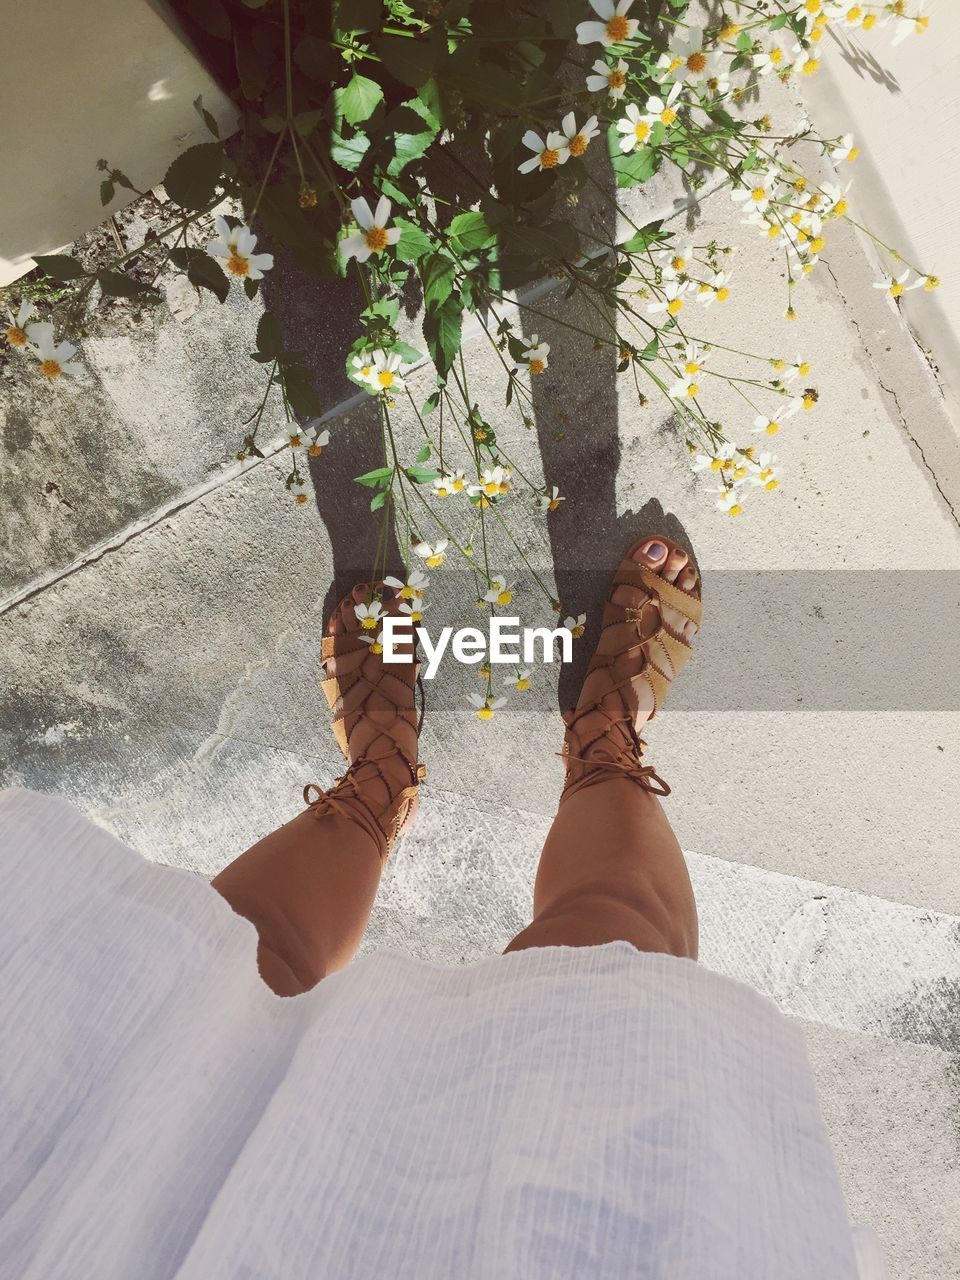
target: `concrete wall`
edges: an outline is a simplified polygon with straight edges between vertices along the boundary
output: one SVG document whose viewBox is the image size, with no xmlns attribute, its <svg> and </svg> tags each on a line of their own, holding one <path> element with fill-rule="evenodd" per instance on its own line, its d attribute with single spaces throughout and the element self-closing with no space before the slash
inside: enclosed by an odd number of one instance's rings
<svg viewBox="0 0 960 1280">
<path fill-rule="evenodd" d="M 31 255 L 54 251 L 100 223 L 108 213 L 126 203 L 130 193 L 122 191 L 106 210 L 100 205 L 97 162 L 101 157 L 123 170 L 144 191 L 158 184 L 171 160 L 187 147 L 210 136 L 192 104 L 199 94 L 227 133 L 235 120 L 233 107 L 177 35 L 164 11 L 141 0 L 86 0 L 81 4 L 65 4 L 60 0 L 37 0 L 29 4 L 5 6 L 0 54 L 0 77 L 5 107 L 5 124 L 0 145 L 4 194 L 0 209 L 0 287 L 33 268 Z"/>
</svg>

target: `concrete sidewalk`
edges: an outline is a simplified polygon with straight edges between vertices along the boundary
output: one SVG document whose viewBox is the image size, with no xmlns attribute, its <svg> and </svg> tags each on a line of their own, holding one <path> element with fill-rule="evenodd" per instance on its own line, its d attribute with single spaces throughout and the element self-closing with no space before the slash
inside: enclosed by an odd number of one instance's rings
<svg viewBox="0 0 960 1280">
<path fill-rule="evenodd" d="M 705 577 L 706 618 L 696 657 L 651 733 L 651 757 L 675 790 L 667 809 L 689 856 L 703 923 L 703 963 L 758 986 L 804 1024 L 853 1217 L 877 1228 L 896 1280 L 949 1280 L 960 1255 L 960 1109 L 956 1008 L 960 987 L 960 869 L 956 856 L 960 698 L 953 683 L 960 586 L 960 530 L 950 484 L 929 457 L 931 431 L 949 448 L 949 429 L 933 378 L 851 234 L 835 230 L 826 261 L 797 297 L 802 320 L 790 325 L 769 289 L 780 255 L 740 225 L 725 195 L 710 197 L 691 226 L 697 239 L 740 245 L 732 300 L 696 325 L 749 348 L 810 359 L 821 408 L 792 422 L 775 440 L 788 474 L 782 492 L 756 500 L 739 521 L 721 515 L 693 475 L 660 408 L 638 409 L 629 381 L 560 322 L 590 323 L 551 295 L 535 328 L 552 344 L 550 377 L 538 384 L 537 427 L 508 437 L 523 470 L 557 484 L 569 499 L 551 519 L 552 556 L 540 550 L 533 516 L 519 518 L 520 544 L 577 609 L 592 603 L 569 594 L 601 580 L 637 529 L 662 525 L 691 542 Z M 341 767 L 318 682 L 320 610 L 334 571 L 366 571 L 368 522 L 349 478 L 377 462 L 371 410 L 336 371 L 341 335 L 324 328 L 310 353 L 331 403 L 331 446 L 312 471 L 316 503 L 296 508 L 283 488 L 281 461 L 229 464 L 229 424 L 257 403 L 257 371 L 244 356 L 257 316 L 245 305 L 222 312 L 208 299 L 193 316 L 103 324 L 85 345 L 97 388 L 57 387 L 32 401 L 9 363 L 5 387 L 6 499 L 19 538 L 6 563 L 1 631 L 0 781 L 60 792 L 149 857 L 209 877 L 252 841 L 296 812 L 304 781 L 329 782 Z M 487 726 L 469 716 L 465 693 L 480 686 L 472 671 L 448 665 L 430 688 L 423 752 L 430 771 L 418 828 L 390 861 L 364 948 L 399 946 L 436 961 L 462 963 L 497 950 L 528 920 L 536 859 L 559 787 L 556 669 L 539 670 L 534 688 Z M 470 346 L 471 385 L 491 407 L 501 401 L 501 371 L 481 339 Z M 459 619 L 456 568 L 435 573 L 436 624 Z M 504 545 L 497 562 L 520 578 L 519 605 L 533 602 L 521 565 Z M 911 628 L 907 602 L 944 626 Z M 564 439 L 556 439 L 556 413 L 566 414 Z M 305 322 L 319 300 L 301 299 Z"/>
</svg>

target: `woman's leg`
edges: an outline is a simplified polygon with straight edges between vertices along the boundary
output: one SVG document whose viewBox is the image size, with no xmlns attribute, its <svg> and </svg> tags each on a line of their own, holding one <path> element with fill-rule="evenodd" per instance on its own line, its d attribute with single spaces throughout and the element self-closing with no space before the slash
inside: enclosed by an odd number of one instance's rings
<svg viewBox="0 0 960 1280">
<path fill-rule="evenodd" d="M 308 809 L 257 843 L 230 864 L 211 882 L 238 914 L 245 916 L 256 926 L 259 936 L 258 961 L 264 981 L 279 995 L 295 995 L 309 989 L 328 973 L 346 967 L 357 949 L 373 905 L 382 870 L 381 851 L 371 832 L 353 818 L 333 812 L 317 815 Z"/>
<path fill-rule="evenodd" d="M 362 586 L 340 604 L 330 623 L 324 667 L 325 687 L 350 764 L 342 780 L 297 817 L 257 843 L 224 869 L 212 883 L 234 909 L 254 923 L 259 935 L 258 960 L 264 981 L 279 995 L 294 995 L 310 989 L 325 975 L 346 966 L 355 954 L 371 912 L 383 866 L 400 828 L 413 817 L 420 770 L 417 764 L 418 726 L 413 693 L 418 668 L 412 663 L 384 668 L 379 647 L 366 642 L 354 606 L 370 601 L 374 588 Z M 384 614 L 399 613 L 400 595 L 378 588 Z M 395 651 L 413 656 L 412 641 L 401 641 Z"/>
<path fill-rule="evenodd" d="M 620 772 L 602 769 L 590 784 L 564 794 L 541 856 L 535 883 L 533 921 L 506 947 L 507 952 L 534 946 L 566 945 L 587 946 L 623 939 L 641 949 L 697 959 L 698 927 L 695 899 L 682 852 L 657 797 Z M 636 550 L 633 559 L 689 592 L 698 579 L 684 552 L 652 539 Z M 622 706 L 602 671 L 588 674 L 578 706 L 585 708 L 598 703 L 612 715 Z M 604 631 L 597 651 L 613 653 L 637 640 L 636 623 L 616 623 Z M 645 681 L 638 679 L 633 687 L 636 698 L 634 725 L 639 729 L 653 710 L 653 693 Z M 691 641 L 698 628 L 672 609 L 664 608 L 664 619 L 676 633 Z M 626 609 L 641 602 L 643 596 L 633 587 L 617 586 L 611 599 Z M 596 730 L 604 726 L 604 716 L 597 712 Z"/>
</svg>

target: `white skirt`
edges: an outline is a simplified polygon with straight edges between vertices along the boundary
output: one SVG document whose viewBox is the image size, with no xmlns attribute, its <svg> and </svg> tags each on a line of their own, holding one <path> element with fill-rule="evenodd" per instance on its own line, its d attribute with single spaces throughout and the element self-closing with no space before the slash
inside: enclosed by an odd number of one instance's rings
<svg viewBox="0 0 960 1280">
<path fill-rule="evenodd" d="M 873 1238 L 850 1227 L 801 1034 L 765 996 L 689 961 L 639 952 L 630 944 L 529 949 L 456 968 L 427 963 L 390 950 L 365 956 L 296 999 L 274 997 L 258 976 L 255 929 L 201 879 L 148 862 L 57 798 L 9 789 L 0 793 L 0 1276 L 26 1280 L 603 1280 L 847 1280 L 884 1275 Z"/>
</svg>

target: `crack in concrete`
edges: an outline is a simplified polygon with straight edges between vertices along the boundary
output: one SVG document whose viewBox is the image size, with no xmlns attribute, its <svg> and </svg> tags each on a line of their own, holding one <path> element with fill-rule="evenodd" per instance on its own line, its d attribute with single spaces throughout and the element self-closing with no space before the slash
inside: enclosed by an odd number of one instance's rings
<svg viewBox="0 0 960 1280">
<path fill-rule="evenodd" d="M 933 485 L 951 514 L 955 524 L 960 530 L 960 515 L 943 489 L 933 468 L 928 461 L 923 448 L 909 426 L 896 391 L 885 384 L 869 344 L 865 339 L 860 325 L 853 309 L 848 303 L 846 294 L 829 262 L 825 259 L 821 259 L 835 285 L 838 294 L 850 322 L 856 331 L 861 346 L 868 359 L 878 385 L 894 402 L 897 418 L 904 432 L 916 449 L 926 470 L 931 478 Z M 907 324 L 903 325 L 909 340 L 928 365 L 926 354 Z"/>
</svg>

